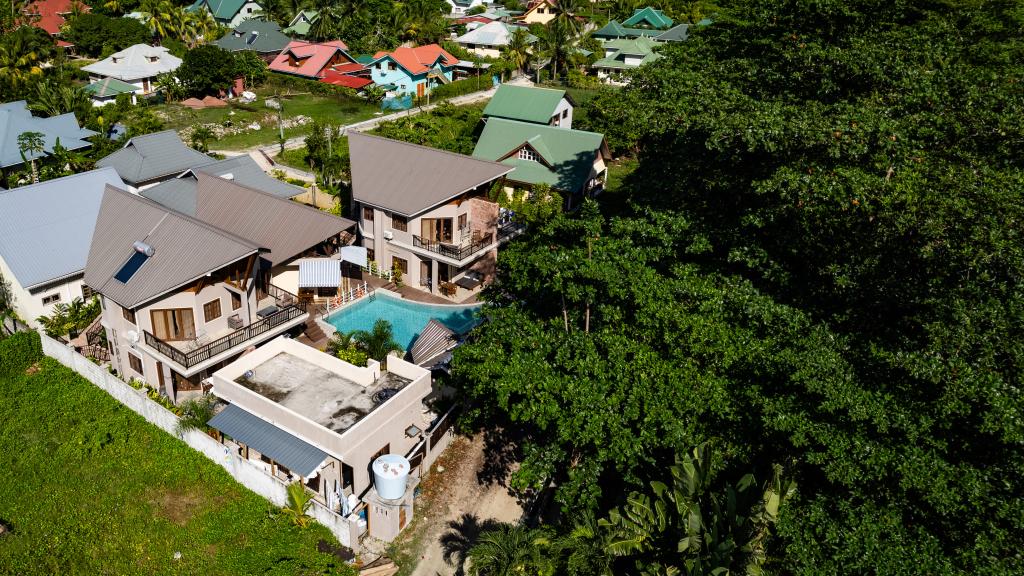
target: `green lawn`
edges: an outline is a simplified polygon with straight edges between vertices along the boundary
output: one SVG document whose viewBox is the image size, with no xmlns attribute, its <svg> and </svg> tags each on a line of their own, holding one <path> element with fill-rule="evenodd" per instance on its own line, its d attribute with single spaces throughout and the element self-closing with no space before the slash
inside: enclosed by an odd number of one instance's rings
<svg viewBox="0 0 1024 576">
<path fill-rule="evenodd" d="M 225 471 L 168 434 L 150 424 L 56 361 L 45 357 L 26 372 L 23 365 L 12 369 L 9 359 L 0 370 L 0 519 L 14 530 L 0 539 L 0 574 L 351 574 L 341 561 L 316 550 L 321 539 L 337 544 L 328 531 L 317 523 L 303 531 L 289 524 L 266 500 L 237 484 Z M 4 358 L 4 346 L 15 339 L 0 342 L 0 358 Z"/>
<path fill-rule="evenodd" d="M 265 97 L 274 95 L 266 90 L 257 90 L 258 100 L 248 105 L 233 104 L 225 108 L 194 110 L 179 104 L 163 104 L 154 106 L 150 109 L 162 119 L 167 128 L 179 130 L 199 124 L 214 124 L 222 127 L 226 121 L 232 123 L 228 129 L 233 130 L 256 123 L 261 127 L 257 130 L 245 130 L 240 133 L 227 135 L 209 143 L 210 149 L 240 149 L 261 145 L 271 145 L 278 141 L 277 117 L 276 111 L 265 106 Z M 282 98 L 284 102 L 283 116 L 286 121 L 300 116 L 341 125 L 353 123 L 372 118 L 379 108 L 357 99 L 342 97 L 318 96 L 307 93 Z M 306 134 L 309 125 L 285 128 L 285 137 L 289 138 Z"/>
</svg>

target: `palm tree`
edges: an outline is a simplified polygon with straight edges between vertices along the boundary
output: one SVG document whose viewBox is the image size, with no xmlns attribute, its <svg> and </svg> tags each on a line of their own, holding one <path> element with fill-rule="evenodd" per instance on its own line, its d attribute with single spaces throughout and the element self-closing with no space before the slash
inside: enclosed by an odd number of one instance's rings
<svg viewBox="0 0 1024 576">
<path fill-rule="evenodd" d="M 311 505 L 312 497 L 305 489 L 301 482 L 296 482 L 289 485 L 287 491 L 289 504 L 281 510 L 287 516 L 288 516 L 294 525 L 300 528 L 306 528 L 310 523 L 311 517 L 307 515 L 307 510 Z"/>
<path fill-rule="evenodd" d="M 378 319 L 374 325 L 372 331 L 358 330 L 353 332 L 351 336 L 357 347 L 365 352 L 372 358 L 382 363 L 391 351 L 403 352 L 403 349 L 394 339 L 391 323 L 383 319 Z"/>
<path fill-rule="evenodd" d="M 581 33 L 584 20 L 578 16 L 583 11 L 584 5 L 581 0 L 558 0 L 558 9 L 555 19 L 567 30 L 570 37 L 578 37 Z"/>
<path fill-rule="evenodd" d="M 517 73 L 523 71 L 530 57 L 530 53 L 529 32 L 524 28 L 520 27 L 516 27 L 509 38 L 509 43 L 503 48 L 502 53 L 503 58 L 512 66 Z"/>
<path fill-rule="evenodd" d="M 82 88 L 68 83 L 62 83 L 51 81 L 37 82 L 29 99 L 29 109 L 47 116 L 55 116 L 71 112 L 83 118 L 92 106 L 88 96 Z"/>
<path fill-rule="evenodd" d="M 23 160 L 31 163 L 32 183 L 39 183 L 39 177 L 36 162 L 36 157 L 44 152 L 44 134 L 37 132 L 28 131 L 20 134 L 17 138 L 18 145 Z"/>
<path fill-rule="evenodd" d="M 552 80 L 557 79 L 559 63 L 564 65 L 575 51 L 575 43 L 576 39 L 572 36 L 570 28 L 560 20 L 556 18 L 549 22 L 539 40 L 543 55 L 550 59 L 552 66 Z"/>
<path fill-rule="evenodd" d="M 204 153 L 208 152 L 208 141 L 215 136 L 212 130 L 206 126 L 202 125 L 194 127 L 191 137 L 191 141 L 192 147 Z"/>
<path fill-rule="evenodd" d="M 7 34 L 6 42 L 0 46 L 0 82 L 4 82 L 12 87 L 17 87 L 26 83 L 33 76 L 38 76 L 42 74 L 42 64 L 52 52 L 52 47 L 39 45 L 33 42 L 34 38 L 24 29 Z"/>
<path fill-rule="evenodd" d="M 211 396 L 202 396 L 202 397 L 190 399 L 182 403 L 180 406 L 182 414 L 176 425 L 176 433 L 180 436 L 191 430 L 201 431 L 205 432 L 208 428 L 208 422 L 214 417 L 214 409 L 217 401 L 215 397 Z"/>
<path fill-rule="evenodd" d="M 537 574 L 543 572 L 548 559 L 541 554 L 541 550 L 550 544 L 542 533 L 527 528 L 520 524 L 502 526 L 481 534 L 476 545 L 471 548 L 467 556 L 469 566 L 468 573 L 473 576 L 509 576 L 523 574 Z"/>
<path fill-rule="evenodd" d="M 353 332 L 348 332 L 336 331 L 332 336 L 328 342 L 325 351 L 335 357 L 340 350 L 347 350 L 355 346 L 355 342 L 353 338 Z"/>
</svg>

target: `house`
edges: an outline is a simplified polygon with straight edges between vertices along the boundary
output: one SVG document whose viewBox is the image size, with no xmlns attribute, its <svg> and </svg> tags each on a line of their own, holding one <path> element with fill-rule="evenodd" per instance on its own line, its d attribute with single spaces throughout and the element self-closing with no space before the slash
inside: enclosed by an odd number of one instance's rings
<svg viewBox="0 0 1024 576">
<path fill-rule="evenodd" d="M 346 44 L 340 40 L 321 43 L 314 43 L 302 41 L 292 41 L 285 48 L 269 65 L 271 71 L 295 75 L 311 79 L 319 79 L 324 76 L 326 69 L 340 65 L 357 63 L 355 59 L 348 54 Z"/>
<path fill-rule="evenodd" d="M 13 310 L 31 326 L 37 327 L 37 317 L 52 315 L 55 305 L 71 303 L 75 298 L 90 299 L 94 293 L 82 282 L 90 243 L 105 186 L 124 186 L 115 171 L 107 167 L 86 172 L 0 192 L 0 276 L 9 285 Z"/>
<path fill-rule="evenodd" d="M 454 66 L 460 61 L 437 44 L 432 44 L 412 48 L 400 47 L 391 52 L 379 52 L 374 55 L 374 60 L 366 66 L 370 71 L 372 81 L 392 95 L 397 95 L 415 93 L 417 98 L 422 98 L 436 86 L 453 81 Z"/>
<path fill-rule="evenodd" d="M 251 51 L 256 53 L 269 63 L 289 44 L 290 38 L 283 33 L 278 23 L 259 20 L 246 20 L 238 25 L 222 37 L 213 43 L 217 46 L 230 52 Z"/>
<path fill-rule="evenodd" d="M 106 78 L 114 78 L 136 86 L 136 94 L 145 95 L 153 93 L 156 89 L 155 82 L 159 75 L 175 71 L 182 63 L 181 59 L 171 54 L 167 48 L 150 46 L 145 44 L 136 44 L 95 63 L 85 66 L 81 69 L 88 73 L 92 82 Z"/>
<path fill-rule="evenodd" d="M 661 42 L 680 42 L 688 39 L 689 35 L 690 24 L 686 23 L 681 23 L 653 37 L 654 40 Z M 700 27 L 702 24 L 698 24 Z"/>
<path fill-rule="evenodd" d="M 316 10 L 301 10 L 294 16 L 287 27 L 282 31 L 287 35 L 292 36 L 307 37 L 312 26 L 319 18 L 319 12 Z"/>
<path fill-rule="evenodd" d="M 257 163 L 248 155 L 241 155 L 191 168 L 176 177 L 138 192 L 143 196 L 174 210 L 190 216 L 195 216 L 198 190 L 199 173 L 214 176 L 284 199 L 289 199 L 305 193 L 306 189 L 282 181 L 267 175 Z"/>
<path fill-rule="evenodd" d="M 478 27 L 456 38 L 455 42 L 470 52 L 481 56 L 493 58 L 500 58 L 502 49 L 508 45 L 513 32 L 518 27 L 498 21 L 493 21 L 487 24 Z M 530 44 L 537 41 L 537 37 L 530 34 L 527 40 Z"/>
<path fill-rule="evenodd" d="M 674 21 L 660 10 L 648 7 L 636 10 L 632 16 L 621 23 L 615 20 L 611 20 L 603 27 L 591 34 L 595 37 L 604 40 L 609 40 L 644 37 L 655 37 L 672 28 Z"/>
<path fill-rule="evenodd" d="M 478 6 L 486 6 L 487 2 L 484 0 L 444 0 L 450 5 L 450 15 L 455 16 L 465 15 L 469 10 Z"/>
<path fill-rule="evenodd" d="M 85 13 L 90 12 L 90 7 L 80 0 L 34 0 L 25 5 L 24 14 L 29 16 L 32 25 L 45 31 L 55 38 L 58 46 L 70 49 L 73 45 L 61 39 L 61 29 L 66 23 L 66 19 L 72 12 Z"/>
<path fill-rule="evenodd" d="M 576 197 L 596 195 L 602 190 L 607 177 L 606 163 L 611 157 L 603 134 L 496 118 L 489 118 L 473 152 L 473 157 L 501 163 L 516 170 L 505 177 L 510 189 L 519 188 L 529 189 L 538 184 L 546 184 L 563 194 L 571 208 Z"/>
<path fill-rule="evenodd" d="M 284 333 L 301 330 L 309 317 L 296 296 L 271 283 L 278 272 L 287 280 L 295 261 L 307 255 L 333 253 L 340 245 L 341 235 L 353 227 L 353 222 L 210 175 L 198 173 L 196 216 L 185 215 L 149 199 L 108 186 L 102 198 L 86 265 L 84 283 L 101 295 L 102 320 L 112 352 L 112 365 L 122 377 L 142 380 L 177 402 L 200 390 L 203 379 L 247 350 Z"/>
<path fill-rule="evenodd" d="M 571 97 L 563 90 L 503 84 L 498 89 L 485 108 L 482 115 L 486 118 L 501 118 L 544 125 L 549 125 L 567 129 L 571 127 L 574 104 Z"/>
<path fill-rule="evenodd" d="M 636 38 L 611 40 L 604 43 L 605 57 L 598 60 L 591 65 L 592 69 L 596 71 L 598 78 L 609 84 L 621 85 L 627 83 L 622 74 L 623 70 L 633 69 L 663 57 L 654 51 L 661 43 L 645 36 Z"/>
<path fill-rule="evenodd" d="M 133 85 L 115 78 L 108 77 L 92 82 L 84 87 L 85 92 L 89 95 L 94 107 L 101 107 L 115 102 L 117 97 L 122 94 L 128 94 L 132 105 L 136 104 L 136 98 L 135 94 L 137 87 Z"/>
<path fill-rule="evenodd" d="M 489 196 L 493 184 L 511 171 L 513 167 L 449 152 L 351 131 L 349 135 L 354 213 L 358 216 L 358 229 L 369 260 L 375 261 L 380 269 L 401 269 L 404 284 L 430 292 L 461 297 L 493 275 L 498 246 L 522 230 L 503 218 L 504 214 Z"/>
<path fill-rule="evenodd" d="M 214 159 L 186 146 L 172 129 L 159 132 L 133 137 L 120 149 L 96 162 L 96 167 L 113 167 L 131 192 L 137 192 L 156 185 L 164 181 L 175 177 L 190 169 L 213 163 Z"/>
<path fill-rule="evenodd" d="M 95 136 L 97 132 L 80 127 L 74 113 L 69 113 L 45 118 L 35 117 L 31 113 L 25 100 L 0 104 L 0 169 L 21 165 L 26 158 L 30 160 L 45 157 L 52 153 L 55 145 L 59 142 L 62 147 L 68 150 L 79 150 L 92 145 L 85 139 Z M 24 157 L 17 139 L 20 135 L 29 132 L 42 134 L 43 148 L 41 152 L 26 152 Z"/>
<path fill-rule="evenodd" d="M 208 11 L 219 25 L 235 28 L 244 21 L 258 17 L 262 14 L 263 8 L 259 3 L 253 0 L 197 0 L 190 6 L 185 11 L 193 12 L 204 10 Z"/>
<path fill-rule="evenodd" d="M 325 70 L 323 76 L 320 81 L 324 83 L 350 88 L 358 92 L 373 84 L 369 71 L 363 64 L 355 63 L 349 63 L 334 66 Z"/>
<path fill-rule="evenodd" d="M 364 533 L 387 543 L 413 521 L 415 492 L 420 477 L 450 442 L 452 415 L 431 412 L 435 395 L 429 370 L 395 357 L 388 357 L 386 369 L 373 359 L 364 366 L 356 366 L 290 339 L 278 338 L 211 374 L 212 394 L 228 404 L 208 422 L 218 432 L 227 452 L 240 455 L 284 483 L 300 482 L 315 499 L 349 525 L 348 542 L 353 546 Z"/>
<path fill-rule="evenodd" d="M 516 20 L 526 25 L 537 24 L 543 25 L 554 19 L 558 11 L 556 0 L 530 0 L 522 14 L 516 17 Z"/>
</svg>

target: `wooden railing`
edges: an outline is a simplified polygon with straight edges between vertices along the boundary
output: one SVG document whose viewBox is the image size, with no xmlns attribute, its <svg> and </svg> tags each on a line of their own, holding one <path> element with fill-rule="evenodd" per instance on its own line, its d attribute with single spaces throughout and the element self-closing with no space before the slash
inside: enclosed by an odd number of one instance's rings
<svg viewBox="0 0 1024 576">
<path fill-rule="evenodd" d="M 305 315 L 304 311 L 295 306 L 290 305 L 269 316 L 233 332 L 214 341 L 187 352 L 182 351 L 145 330 L 144 333 L 145 343 L 152 348 L 181 366 L 190 368 L 249 341 L 285 323 Z"/>
</svg>

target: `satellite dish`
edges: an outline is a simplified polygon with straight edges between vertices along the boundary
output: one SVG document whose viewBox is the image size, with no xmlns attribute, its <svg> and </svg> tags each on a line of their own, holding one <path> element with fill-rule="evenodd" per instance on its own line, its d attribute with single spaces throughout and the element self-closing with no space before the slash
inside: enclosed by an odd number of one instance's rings
<svg viewBox="0 0 1024 576">
<path fill-rule="evenodd" d="M 134 344 L 139 341 L 139 336 L 137 332 L 133 330 L 130 330 L 125 333 L 125 338 L 130 342 Z"/>
</svg>

